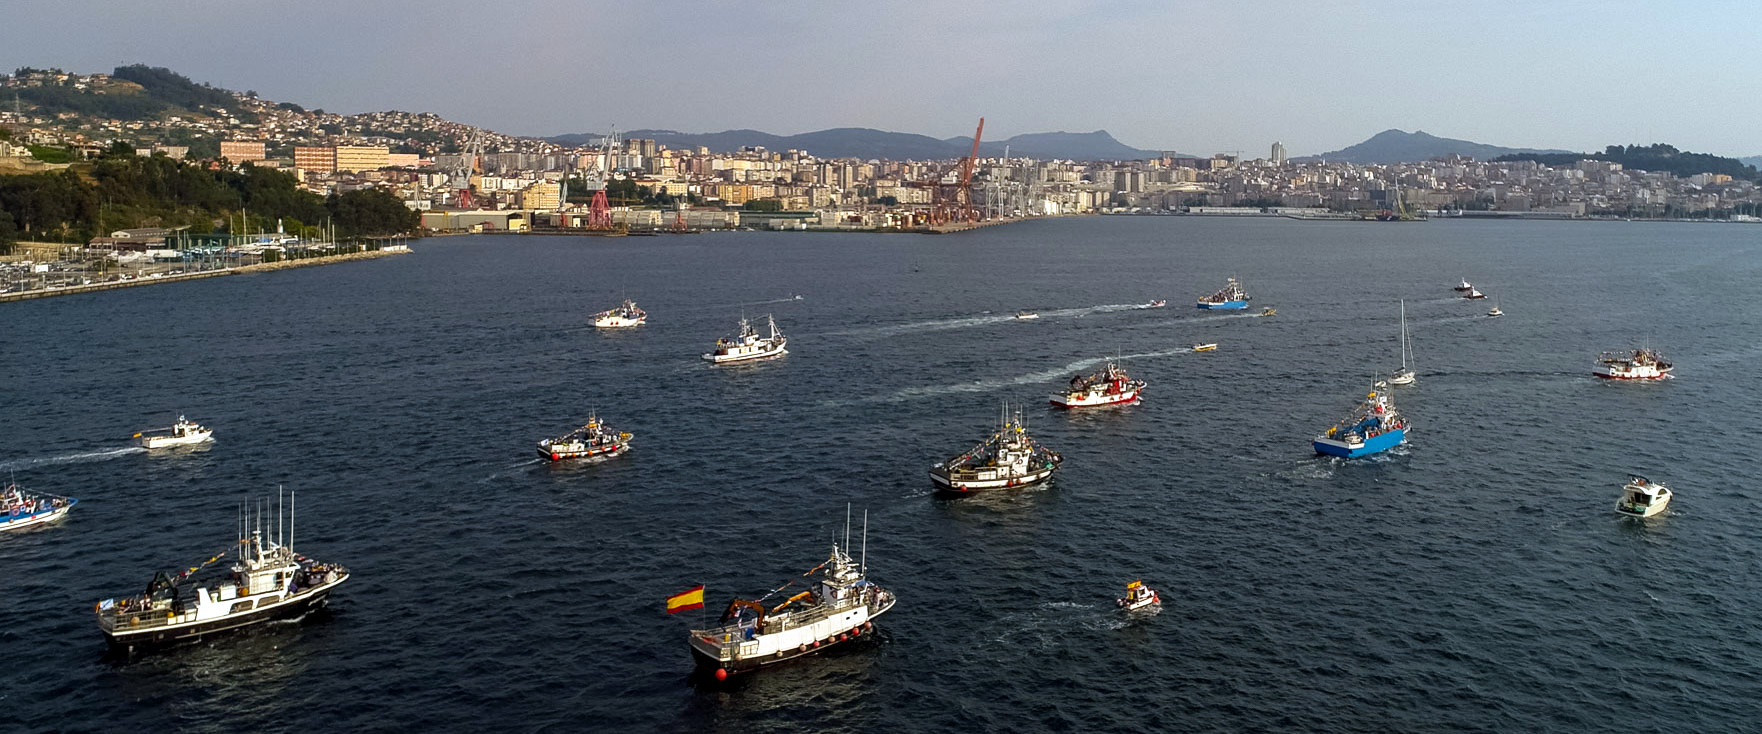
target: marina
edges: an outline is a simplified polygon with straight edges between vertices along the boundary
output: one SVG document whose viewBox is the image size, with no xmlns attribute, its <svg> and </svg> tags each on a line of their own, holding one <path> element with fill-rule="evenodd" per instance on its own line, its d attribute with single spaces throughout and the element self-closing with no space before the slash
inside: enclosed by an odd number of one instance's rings
<svg viewBox="0 0 1762 734">
<path fill-rule="evenodd" d="M 1280 241 L 1282 219 L 1113 218 L 972 231 L 958 248 L 916 250 L 909 237 L 829 249 L 810 232 L 649 239 L 642 249 L 582 253 L 566 238 L 453 238 L 394 268 L 397 277 L 326 285 L 290 271 L 301 294 L 250 296 L 223 277 L 181 296 L 195 317 L 178 325 L 178 346 L 103 318 L 157 289 L 25 304 L 13 336 L 35 357 L 6 367 L 33 385 L 12 403 L 40 424 L 0 447 L 26 484 L 81 497 L 77 511 L 47 530 L 0 536 L 1 585 L 17 606 L 25 684 L 52 692 L 19 721 L 30 730 L 121 725 L 171 731 L 182 716 L 226 715 L 239 726 L 366 730 L 388 717 L 417 728 L 497 727 L 488 705 L 519 706 L 536 726 L 586 720 L 621 729 L 936 727 L 976 688 L 986 692 L 960 711 L 989 727 L 1044 731 L 1034 703 L 1059 685 L 1093 689 L 1062 704 L 1074 722 L 1110 730 L 1147 711 L 1206 729 L 1545 729 L 1563 711 L 1593 729 L 1740 723 L 1746 706 L 1722 661 L 1687 662 L 1677 674 L 1709 696 L 1632 711 L 1595 681 L 1645 675 L 1657 659 L 1638 647 L 1599 645 L 1582 609 L 1650 604 L 1661 622 L 1652 650 L 1709 645 L 1729 605 L 1751 602 L 1728 561 L 1700 551 L 1724 536 L 1746 543 L 1741 492 L 1705 489 L 1642 523 L 1610 512 L 1622 477 L 1583 467 L 1632 466 L 1677 488 L 1719 487 L 1750 450 L 1687 440 L 1687 421 L 1740 422 L 1754 400 L 1708 379 L 1680 380 L 1662 390 L 1597 389 L 1589 358 L 1653 331 L 1684 377 L 1743 364 L 1746 332 L 1672 302 L 1633 317 L 1597 283 L 1652 278 L 1667 296 L 1695 288 L 1723 299 L 1752 297 L 1742 247 L 1708 226 L 1660 260 L 1651 242 L 1549 231 L 1547 249 L 1515 239 L 1501 222 L 1434 223 L 1399 234 L 1306 232 Z M 300 547 L 357 575 L 301 624 L 265 624 L 111 668 L 89 665 L 105 644 L 84 610 L 137 587 L 155 565 L 198 565 L 226 541 L 226 497 L 266 474 L 300 483 Z M 860 642 L 728 676 L 695 675 L 689 632 L 714 628 L 731 595 L 755 601 L 845 544 L 835 506 L 870 507 L 877 581 L 903 597 Z M 1032 437 L 1062 454 L 1057 481 L 1036 492 L 935 493 L 919 471 L 970 444 L 994 400 L 1041 400 L 1118 349 L 1157 398 L 1121 411 L 1023 410 Z M 1402 296 L 1427 358 L 1427 385 L 1394 396 L 1426 440 L 1349 463 L 1315 456 L 1304 442 L 1344 409 L 1399 337 L 1385 304 Z M 815 344 L 782 369 L 708 371 L 694 356 L 732 321 L 731 307 L 797 291 L 799 277 L 839 284 L 839 295 L 776 308 L 783 327 Z M 593 467 L 531 457 L 535 441 L 597 404 L 619 428 L 645 437 L 644 452 Z M 1203 274 L 1234 271 L 1279 297 L 1281 314 L 1074 308 L 1141 303 L 1144 290 L 1210 291 Z M 555 333 L 535 315 L 576 312 L 582 291 L 615 293 L 626 282 L 662 320 L 624 334 Z M 161 411 L 178 409 L 225 435 L 194 450 L 111 453 Z M 1525 298 L 1492 340 L 1475 309 L 1436 287 L 1459 267 Z M 1199 700 L 1138 691 L 1122 660 L 1170 673 L 1174 687 L 1240 678 L 1257 690 L 1208 692 Z M 1060 277 L 1045 286 L 986 274 L 970 285 L 947 278 L 1017 255 Z M 1332 682 L 1405 709 L 1316 692 L 1292 672 L 1310 664 L 1339 670 Z M 1522 275 L 1593 260 L 1602 269 L 1540 292 L 1523 291 Z M 1576 427 L 1639 413 L 1647 434 L 1569 441 Z M 1535 468 L 1541 489 L 1512 506 L 1494 478 L 1514 463 Z M 1122 612 L 1114 600 L 1135 577 L 1155 587 L 1168 613 Z M 1497 683 L 1535 655 L 1584 661 L 1585 667 L 1528 674 L 1518 690 Z M 660 598 L 700 583 L 710 588 L 709 612 L 662 613 Z M 657 284 L 639 275 L 679 258 L 688 240 L 714 254 Z M 421 448 L 384 457 L 351 444 L 370 434 L 413 438 Z M 1539 629 L 1512 628 L 1476 612 L 1522 603 Z M 1231 256 L 1167 242 L 1215 242 L 1251 226 Z M 1443 673 L 1453 706 L 1413 693 Z M 861 325 L 906 326 L 936 320 L 959 325 L 840 335 Z M 1095 269 L 1147 271 L 1143 283 L 1102 280 Z M 1042 308 L 1039 324 L 1013 324 L 1019 302 Z M 763 602 L 767 612 L 807 588 L 800 583 Z M 272 324 L 274 346 L 236 326 Z M 187 370 L 209 362 L 237 366 L 234 374 Z M 1195 355 L 1187 345 L 1226 342 L 1230 349 Z M 63 337 L 74 324 L 93 331 L 76 346 Z M 919 259 L 923 273 L 875 265 Z M 1352 666 L 1377 656 L 1376 674 Z"/>
</svg>

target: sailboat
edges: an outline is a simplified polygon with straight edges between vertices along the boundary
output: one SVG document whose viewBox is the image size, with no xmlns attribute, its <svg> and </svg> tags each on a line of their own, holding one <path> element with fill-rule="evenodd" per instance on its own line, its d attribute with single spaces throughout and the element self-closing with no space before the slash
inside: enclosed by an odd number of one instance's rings
<svg viewBox="0 0 1762 734">
<path fill-rule="evenodd" d="M 1401 324 L 1400 335 L 1401 357 L 1401 366 L 1387 382 L 1392 385 L 1412 385 L 1416 380 L 1416 374 L 1411 365 L 1410 343 L 1405 323 L 1405 309 L 1404 300 L 1401 300 Z"/>
</svg>

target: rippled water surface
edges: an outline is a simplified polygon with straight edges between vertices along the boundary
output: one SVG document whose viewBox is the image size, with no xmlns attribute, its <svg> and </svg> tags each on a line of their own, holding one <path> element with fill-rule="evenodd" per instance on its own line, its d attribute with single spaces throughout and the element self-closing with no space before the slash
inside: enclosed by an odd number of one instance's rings
<svg viewBox="0 0 1762 734">
<path fill-rule="evenodd" d="M 63 524 L 0 538 L 4 729 L 168 731 L 951 731 L 1253 730 L 1306 731 L 1738 731 L 1762 721 L 1758 361 L 1762 359 L 1762 229 L 1744 226 L 1552 222 L 1383 224 L 1177 218 L 1093 218 L 1022 223 L 944 237 L 741 233 L 614 239 L 478 237 L 422 241 L 408 257 L 0 305 L 0 467 L 26 485 L 83 499 Z M 229 547 L 236 503 L 280 484 L 299 491 L 298 549 L 355 571 L 323 617 L 122 663 L 106 659 L 90 606 Z M 900 597 L 879 641 L 714 686 L 694 682 L 684 632 L 698 614 L 664 615 L 663 596 L 704 582 L 712 616 L 731 596 L 761 593 L 822 560 L 847 505 L 869 512 L 870 575 Z M 1031 432 L 1067 457 L 1064 471 L 1044 489 L 953 500 L 934 496 L 925 470 L 981 438 L 1002 400 L 1025 401 Z M 1307 443 L 1396 361 L 1397 300 L 1405 298 L 1420 380 L 1396 395 L 1416 426 L 1408 447 L 1349 465 L 1313 456 Z M 1151 386 L 1140 406 L 1061 415 L 1044 404 L 1050 389 L 1116 352 Z M 531 448 L 594 411 L 637 438 L 630 454 L 606 463 L 546 465 Z M 742 315 L 776 314 L 792 353 L 772 363 L 712 369 L 697 358 Z M 1649 341 L 1676 360 L 1678 379 L 1663 384 L 1602 384 L 1589 376 L 1593 355 Z M 148 453 L 127 449 L 127 436 L 182 412 L 218 431 L 206 448 Z M 1611 511 L 1628 470 L 1672 483 L 1678 495 L 1668 514 L 1640 524 Z M 628 293 L 652 315 L 635 331 L 596 333 L 584 318 Z M 1256 297 L 1249 314 L 1200 312 L 1189 305 L 1235 274 Z M 1164 591 L 1161 613 L 1122 618 L 1110 603 L 1134 577 Z M 1449 291 L 1464 276 L 1499 301 L 1501 320 Z"/>
</svg>

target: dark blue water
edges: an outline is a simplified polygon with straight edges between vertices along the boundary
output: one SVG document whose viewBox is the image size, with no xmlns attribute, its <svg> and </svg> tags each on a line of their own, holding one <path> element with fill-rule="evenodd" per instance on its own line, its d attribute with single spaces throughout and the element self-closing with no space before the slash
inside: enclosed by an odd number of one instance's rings
<svg viewBox="0 0 1762 734">
<path fill-rule="evenodd" d="M 1265 730 L 1298 731 L 1737 731 L 1756 727 L 1762 681 L 1757 494 L 1762 229 L 1716 225 L 1440 222 L 1394 225 L 1182 218 L 1096 218 L 1016 224 L 947 237 L 735 233 L 617 240 L 482 237 L 424 241 L 413 256 L 0 306 L 0 465 L 26 485 L 83 499 L 62 525 L 0 538 L 1 729 L 168 731 L 938 731 Z M 282 484 L 299 492 L 298 549 L 355 571 L 324 617 L 121 664 L 106 660 L 91 605 L 229 547 L 236 502 Z M 663 596 L 704 582 L 712 615 L 733 595 L 760 593 L 822 560 L 849 504 L 869 511 L 870 575 L 899 594 L 879 642 L 717 686 L 694 685 L 684 631 L 697 615 L 664 615 Z M 980 439 L 1004 399 L 1027 403 L 1031 432 L 1066 457 L 1065 470 L 1043 490 L 951 500 L 931 495 L 926 468 Z M 1348 465 L 1313 457 L 1307 439 L 1340 416 L 1397 355 L 1397 299 L 1405 298 L 1421 380 L 1396 395 L 1416 426 L 1409 447 Z M 1060 415 L 1043 404 L 1053 386 L 1118 351 L 1151 386 L 1142 405 L 1110 412 Z M 630 455 L 594 466 L 539 464 L 532 444 L 580 423 L 591 409 L 637 439 Z M 792 353 L 772 363 L 711 369 L 697 358 L 744 313 L 777 315 Z M 1601 384 L 1589 375 L 1594 354 L 1650 341 L 1676 360 L 1678 379 L 1664 384 Z M 218 430 L 211 447 L 158 455 L 125 450 L 128 435 L 182 412 Z M 1641 525 L 1611 509 L 1630 469 L 1675 486 L 1671 511 Z M 1257 297 L 1251 314 L 1200 313 L 1189 304 L 1236 274 Z M 585 319 L 628 293 L 653 315 L 641 330 L 598 334 Z M 1122 619 L 1110 602 L 1135 577 L 1165 592 L 1161 614 Z M 1449 291 L 1464 276 L 1500 300 L 1502 320 Z"/>
</svg>

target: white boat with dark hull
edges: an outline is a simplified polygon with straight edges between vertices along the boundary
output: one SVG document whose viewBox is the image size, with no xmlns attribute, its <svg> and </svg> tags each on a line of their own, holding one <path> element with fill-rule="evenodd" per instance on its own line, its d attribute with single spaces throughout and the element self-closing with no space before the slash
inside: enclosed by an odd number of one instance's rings
<svg viewBox="0 0 1762 734">
<path fill-rule="evenodd" d="M 561 437 L 543 440 L 538 443 L 538 453 L 552 462 L 576 458 L 610 458 L 628 450 L 633 435 L 627 432 L 615 432 L 597 419 L 597 413 L 590 413 L 590 419 L 587 424 Z"/>
<path fill-rule="evenodd" d="M 619 307 L 595 314 L 593 321 L 595 328 L 628 328 L 643 325 L 646 321 L 646 312 L 637 306 L 632 300 L 626 299 Z"/>
<path fill-rule="evenodd" d="M 1475 289 L 1471 288 L 1462 295 L 1463 300 L 1464 299 L 1476 300 L 1488 298 L 1485 294 Z"/>
<path fill-rule="evenodd" d="M 1618 501 L 1615 509 L 1621 515 L 1638 518 L 1649 518 L 1664 511 L 1673 497 L 1672 491 L 1665 486 L 1640 476 L 1631 476 L 1628 482 L 1624 485 L 1622 497 Z"/>
<path fill-rule="evenodd" d="M 331 590 L 351 577 L 343 566 L 316 562 L 292 550 L 293 514 L 290 500 L 286 544 L 266 539 L 261 508 L 255 514 L 256 528 L 245 531 L 247 513 L 241 517 L 241 531 L 233 551 L 225 551 L 186 571 L 156 574 L 142 595 L 106 599 L 94 605 L 98 623 L 112 648 L 130 651 L 174 645 L 279 620 L 296 620 L 326 605 Z M 229 557 L 235 559 L 226 572 L 213 566 Z M 279 537 L 282 531 L 272 528 L 271 534 Z M 281 526 L 279 514 L 274 524 Z"/>
<path fill-rule="evenodd" d="M 1592 372 L 1597 378 L 1618 380 L 1653 380 L 1670 379 L 1673 366 L 1662 354 L 1648 347 L 1642 347 L 1630 353 L 1605 353 L 1600 356 Z"/>
<path fill-rule="evenodd" d="M 731 674 L 818 653 L 837 645 L 871 637 L 875 631 L 874 620 L 892 608 L 896 602 L 893 593 L 870 582 L 866 577 L 866 560 L 857 562 L 835 543 L 827 560 L 802 575 L 808 588 L 771 607 L 764 606 L 766 599 L 795 585 L 799 578 L 757 600 L 734 599 L 723 614 L 717 627 L 690 630 L 689 644 L 699 667 L 712 671 L 719 681 Z M 845 546 L 850 545 L 847 525 Z M 864 534 L 866 547 L 866 512 Z"/>
<path fill-rule="evenodd" d="M 1141 580 L 1136 580 L 1127 585 L 1127 596 L 1116 600 L 1117 605 L 1123 610 L 1129 612 L 1147 608 L 1160 606 L 1160 596 L 1155 590 L 1143 584 Z"/>
<path fill-rule="evenodd" d="M 1051 405 L 1063 408 L 1098 407 L 1137 403 L 1146 384 L 1143 380 L 1132 378 L 1113 361 L 1109 361 L 1103 369 L 1090 375 L 1077 375 L 1072 378 L 1067 389 L 1050 396 Z"/>
<path fill-rule="evenodd" d="M 64 517 L 78 503 L 77 499 L 58 495 L 24 490 L 15 482 L 9 482 L 0 492 L 0 532 L 19 530 L 56 521 Z"/>
<path fill-rule="evenodd" d="M 735 337 L 719 339 L 715 351 L 701 356 L 704 360 L 719 364 L 751 361 L 772 358 L 786 354 L 787 338 L 779 332 L 774 317 L 768 316 L 769 335 L 762 338 L 745 317 L 740 320 L 738 333 Z"/>
<path fill-rule="evenodd" d="M 145 431 L 135 434 L 138 444 L 143 448 L 151 449 L 200 443 L 211 439 L 213 430 L 187 420 L 183 415 L 179 415 L 177 422 L 170 427 Z"/>
<path fill-rule="evenodd" d="M 1475 290 L 1474 286 L 1468 281 L 1466 279 L 1462 279 L 1458 286 L 1454 287 L 1454 290 L 1458 292 L 1469 292 Z"/>
<path fill-rule="evenodd" d="M 1000 429 L 996 433 L 962 455 L 936 465 L 930 470 L 931 480 L 948 491 L 967 492 L 1031 486 L 1046 482 L 1062 464 L 1062 455 L 1041 446 L 1026 434 L 1020 409 L 1011 414 L 1006 411 L 1002 417 Z"/>
</svg>

